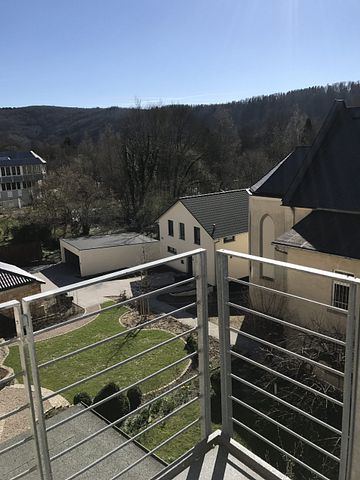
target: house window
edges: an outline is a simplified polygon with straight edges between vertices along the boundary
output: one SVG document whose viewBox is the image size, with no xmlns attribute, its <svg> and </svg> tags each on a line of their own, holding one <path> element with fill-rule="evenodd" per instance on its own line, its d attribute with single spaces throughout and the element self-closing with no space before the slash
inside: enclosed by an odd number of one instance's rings
<svg viewBox="0 0 360 480">
<path fill-rule="evenodd" d="M 229 243 L 235 241 L 235 236 L 233 235 L 231 236 L 224 237 L 223 242 L 225 243 Z"/>
<path fill-rule="evenodd" d="M 168 220 L 168 235 L 173 237 L 174 235 L 174 224 L 173 220 Z"/>
<path fill-rule="evenodd" d="M 181 223 L 180 221 L 179 226 L 179 237 L 181 240 L 185 240 L 185 227 L 184 223 Z"/>
<path fill-rule="evenodd" d="M 11 175 L 10 168 L 8 165 L 6 168 L 6 174 L 7 176 Z"/>
<path fill-rule="evenodd" d="M 14 166 L 11 167 L 12 173 L 12 175 L 16 175 L 16 167 Z"/>
<path fill-rule="evenodd" d="M 346 310 L 348 309 L 349 297 L 349 285 L 348 283 L 335 280 L 333 284 L 332 306 Z M 354 275 L 350 273 L 346 272 L 339 271 L 335 271 L 335 273 L 346 275 L 350 277 L 354 277 Z"/>
<path fill-rule="evenodd" d="M 194 227 L 194 243 L 198 245 L 200 245 L 200 228 L 198 227 Z"/>
<path fill-rule="evenodd" d="M 17 175 L 18 175 L 22 174 L 20 172 L 20 166 L 18 166 L 16 167 Z"/>
<path fill-rule="evenodd" d="M 265 215 L 260 223 L 260 256 L 269 259 L 275 259 L 275 251 L 274 247 L 273 242 L 275 238 L 275 228 L 274 223 L 272 219 L 269 215 Z M 275 274 L 275 270 L 273 265 L 264 263 L 260 263 L 260 273 L 261 277 L 269 279 L 274 279 Z"/>
<path fill-rule="evenodd" d="M 168 246 L 167 249 L 168 252 L 173 254 L 177 254 L 177 250 L 174 248 L 170 246 Z"/>
<path fill-rule="evenodd" d="M 16 184 L 14 181 L 11 185 L 12 190 L 15 190 L 16 188 Z"/>
<path fill-rule="evenodd" d="M 3 184 L 1 184 L 2 191 L 5 191 L 6 190 L 6 186 L 3 182 Z"/>
<path fill-rule="evenodd" d="M 19 182 L 17 182 L 17 189 L 20 190 L 21 188 L 21 183 Z"/>
<path fill-rule="evenodd" d="M 1 167 L 1 176 L 5 176 L 5 167 Z"/>
</svg>

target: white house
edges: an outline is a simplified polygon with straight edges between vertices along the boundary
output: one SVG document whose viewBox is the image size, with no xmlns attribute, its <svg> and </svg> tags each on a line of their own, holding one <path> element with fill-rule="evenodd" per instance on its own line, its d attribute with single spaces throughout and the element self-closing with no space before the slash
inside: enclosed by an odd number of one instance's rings
<svg viewBox="0 0 360 480">
<path fill-rule="evenodd" d="M 198 247 L 206 248 L 207 252 L 208 283 L 212 285 L 216 284 L 215 265 L 215 250 L 226 248 L 239 252 L 248 253 L 248 211 L 249 191 L 242 189 L 179 198 L 179 199 L 158 218 L 161 257 L 168 256 L 192 250 Z M 248 261 L 231 258 L 229 265 L 229 275 L 239 278 L 248 276 Z M 181 272 L 192 273 L 192 263 L 189 259 L 175 262 L 171 265 Z"/>
<path fill-rule="evenodd" d="M 122 269 L 155 260 L 159 259 L 159 241 L 144 235 L 132 232 L 128 232 L 118 234 L 93 236 L 76 238 L 60 239 L 61 258 L 63 263 L 71 264 L 76 272 L 83 277 L 90 276 Z"/>
<path fill-rule="evenodd" d="M 26 152 L 0 152 L 0 206 L 10 208 L 21 207 L 32 203 L 32 190 L 35 185 L 45 177 L 46 171 L 46 161 L 31 150 Z"/>
</svg>

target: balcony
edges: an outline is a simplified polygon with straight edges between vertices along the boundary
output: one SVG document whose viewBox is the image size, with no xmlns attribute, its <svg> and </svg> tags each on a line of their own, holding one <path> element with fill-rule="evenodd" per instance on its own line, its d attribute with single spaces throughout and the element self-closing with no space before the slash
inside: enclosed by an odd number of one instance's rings
<svg viewBox="0 0 360 480">
<path fill-rule="evenodd" d="M 26 479 L 62 480 L 85 479 L 237 479 L 256 480 L 295 479 L 354 480 L 359 478 L 355 453 L 359 443 L 357 414 L 359 279 L 224 250 L 217 252 L 217 285 L 218 331 L 209 336 L 208 294 L 206 271 L 206 250 L 200 249 L 66 286 L 0 305 L 1 312 L 15 318 L 17 336 L 1 343 L 1 352 L 11 351 L 3 363 L 13 368 L 0 382 L 0 465 L 1 477 L 7 480 Z M 253 265 L 263 264 L 315 278 L 341 282 L 348 287 L 348 309 L 346 313 L 346 338 L 331 336 L 302 322 L 294 323 L 279 309 L 264 309 L 255 292 L 262 291 L 273 307 L 279 298 L 310 304 L 328 310 L 331 305 L 257 282 L 229 277 L 227 266 L 230 254 Z M 82 313 L 72 317 L 61 316 L 61 322 L 41 328 L 36 323 L 38 310 L 43 311 L 59 297 L 71 297 L 76 304 L 84 293 L 94 301 Z M 193 258 L 193 276 L 154 286 L 151 281 L 153 269 L 168 267 L 175 260 L 184 260 Z M 136 283 L 132 296 L 120 295 L 106 302 L 96 296 L 102 284 L 130 278 Z M 107 407 L 137 387 L 143 391 L 142 400 L 120 415 L 111 416 Z M 151 314 L 148 302 L 173 292 L 179 293 L 170 298 L 170 311 Z M 106 395 L 95 395 L 94 385 L 101 381 L 119 381 L 119 387 Z M 339 362 L 335 365 L 316 354 L 316 349 L 334 346 Z M 90 402 L 83 397 L 73 406 L 72 397 L 83 390 L 93 392 Z M 306 342 L 309 338 L 317 340 L 310 349 Z M 105 364 L 99 361 L 106 353 Z M 197 340 L 190 345 L 190 336 Z M 302 348 L 296 343 L 302 338 Z"/>
</svg>

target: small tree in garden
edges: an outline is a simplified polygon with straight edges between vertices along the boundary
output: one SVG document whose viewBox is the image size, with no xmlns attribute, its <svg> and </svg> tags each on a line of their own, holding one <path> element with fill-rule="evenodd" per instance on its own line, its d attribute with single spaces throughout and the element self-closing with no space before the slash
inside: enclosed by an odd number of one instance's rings
<svg viewBox="0 0 360 480">
<path fill-rule="evenodd" d="M 142 394 L 141 390 L 138 386 L 130 388 L 127 392 L 127 397 L 129 401 L 130 409 L 130 411 L 132 411 L 139 407 L 141 403 L 142 399 Z"/>
<path fill-rule="evenodd" d="M 186 338 L 186 343 L 184 349 L 190 354 L 198 351 L 198 344 L 196 339 L 193 334 L 191 334 Z M 198 366 L 198 355 L 196 352 L 196 354 L 192 359 L 192 366 L 195 368 L 199 367 Z"/>
<path fill-rule="evenodd" d="M 92 399 L 90 395 L 86 392 L 79 392 L 74 396 L 73 403 L 75 405 L 81 403 L 86 405 L 89 406 L 92 404 Z"/>
<path fill-rule="evenodd" d="M 111 422 L 113 422 L 130 412 L 130 406 L 129 401 L 127 397 L 123 392 L 117 396 L 103 403 L 95 408 L 98 413 Z M 119 386 L 112 382 L 104 386 L 98 393 L 94 398 L 94 404 L 120 391 Z"/>
</svg>

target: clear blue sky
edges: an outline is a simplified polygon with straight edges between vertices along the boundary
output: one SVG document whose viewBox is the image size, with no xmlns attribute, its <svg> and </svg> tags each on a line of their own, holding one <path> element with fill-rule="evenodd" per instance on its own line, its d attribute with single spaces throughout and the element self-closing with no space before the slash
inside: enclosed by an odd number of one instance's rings
<svg viewBox="0 0 360 480">
<path fill-rule="evenodd" d="M 242 99 L 247 97 L 348 80 L 360 80 L 360 0 L 0 0 L 0 106 L 48 105 L 89 106 L 133 105 L 136 97 L 145 104 L 149 102 L 212 103 Z"/>
</svg>

